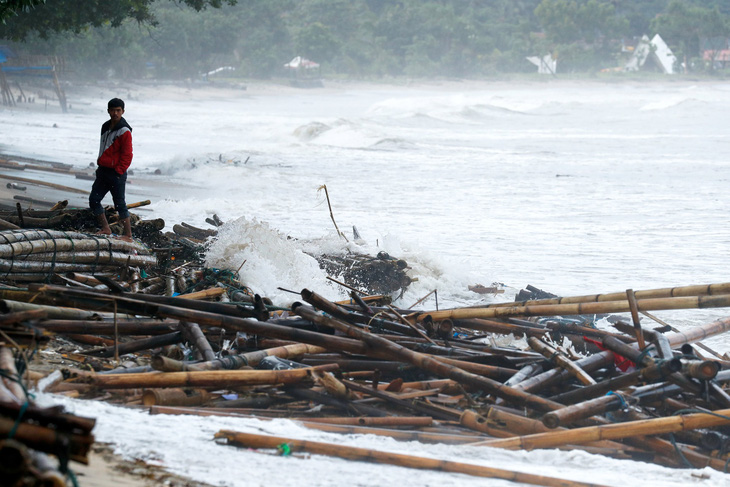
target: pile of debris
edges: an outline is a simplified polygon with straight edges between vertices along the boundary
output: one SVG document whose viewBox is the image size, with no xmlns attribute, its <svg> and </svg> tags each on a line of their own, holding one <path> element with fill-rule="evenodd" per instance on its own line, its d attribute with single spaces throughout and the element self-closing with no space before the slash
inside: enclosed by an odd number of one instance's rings
<svg viewBox="0 0 730 487">
<path fill-rule="evenodd" d="M 730 318 L 680 333 L 664 322 L 654 330 L 643 325 L 639 313 L 654 320 L 651 310 L 730 307 L 730 283 L 563 298 L 528 293 L 526 301 L 444 310 L 414 310 L 393 306 L 391 294 L 409 283 L 403 276 L 408 264 L 388 256 L 319 259 L 332 272 L 348 267 L 350 299 L 336 303 L 304 288 L 297 303 L 283 307 L 250 292 L 230 271 L 202 268 L 205 239 L 215 238 L 215 231 L 177 224 L 171 233 L 162 233 L 160 224 L 135 220 L 133 234 L 148 245 L 77 233 L 68 228 L 53 230 L 6 230 L 0 234 L 0 267 L 7 285 L 0 289 L 0 357 L 4 386 L 0 388 L 1 449 L 11 449 L 19 459 L 31 449 L 56 455 L 62 473 L 68 460 L 85 461 L 94 421 L 32 406 L 26 387 L 35 387 L 67 396 L 108 401 L 166 414 L 192 414 L 295 419 L 308 428 L 344 433 L 385 435 L 400 440 L 466 444 L 515 449 L 557 448 L 585 450 L 617 458 L 632 458 L 675 467 L 710 467 L 723 471 L 730 457 L 730 396 L 727 391 L 730 361 L 698 341 L 730 329 Z M 221 430 L 218 439 L 252 448 L 279 448 L 280 454 L 296 450 L 516 480 L 541 485 L 588 485 L 549 477 L 403 455 L 397 455 Z M 601 330 L 579 317 L 629 312 L 630 322 L 615 320 L 616 331 Z M 9 473 L 19 486 L 29 476 L 39 480 L 45 474 L 29 459 L 25 468 Z M 494 344 L 497 334 L 525 338 L 508 347 Z M 56 353 L 40 362 L 35 351 L 44 346 Z M 75 225 L 86 217 L 63 209 Z M 355 285 L 389 292 L 358 292 Z M 358 274 L 357 266 L 375 269 L 369 274 Z"/>
</svg>

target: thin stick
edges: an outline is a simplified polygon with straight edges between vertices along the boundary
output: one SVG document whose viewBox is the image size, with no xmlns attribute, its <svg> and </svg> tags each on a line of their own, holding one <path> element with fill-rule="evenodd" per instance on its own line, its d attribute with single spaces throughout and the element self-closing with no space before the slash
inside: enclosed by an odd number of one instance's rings
<svg viewBox="0 0 730 487">
<path fill-rule="evenodd" d="M 406 309 L 411 309 L 422 302 L 426 299 L 432 294 L 436 293 L 437 291 L 435 288 L 434 290 L 430 292 L 419 300 L 409 307 Z"/>
<path fill-rule="evenodd" d="M 420 329 L 416 325 L 411 323 L 402 316 L 395 308 L 390 305 L 386 305 L 398 318 L 402 322 L 409 326 L 415 331 L 423 338 L 432 344 L 438 345 Z"/>
<path fill-rule="evenodd" d="M 117 316 L 117 301 L 115 300 L 113 301 L 114 307 L 114 344 L 115 352 L 114 354 L 116 363 L 119 363 L 119 334 Z"/>
<path fill-rule="evenodd" d="M 328 192 L 326 185 L 323 185 L 318 188 L 318 190 L 324 189 L 332 221 L 339 236 L 345 239 L 345 241 L 349 243 L 349 241 L 346 237 L 339 229 L 335 221 L 329 197 Z"/>
<path fill-rule="evenodd" d="M 355 288 L 348 285 L 329 276 L 326 276 L 327 279 L 336 283 L 344 287 L 360 294 L 366 296 L 369 294 L 367 293 Z"/>
<path fill-rule="evenodd" d="M 298 295 L 300 294 L 299 292 L 295 291 L 280 287 L 277 287 L 277 289 L 282 291 Z"/>
</svg>

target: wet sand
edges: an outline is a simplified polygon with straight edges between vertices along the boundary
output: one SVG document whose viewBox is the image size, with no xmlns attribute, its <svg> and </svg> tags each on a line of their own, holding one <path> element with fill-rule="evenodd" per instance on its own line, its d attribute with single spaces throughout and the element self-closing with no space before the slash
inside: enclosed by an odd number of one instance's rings
<svg viewBox="0 0 730 487">
<path fill-rule="evenodd" d="M 170 474 L 160 467 L 149 465 L 141 461 L 131 461 L 123 459 L 120 455 L 115 455 L 109 446 L 97 443 L 93 447 L 89 457 L 89 465 L 84 465 L 77 463 L 72 463 L 70 467 L 76 476 L 80 487 L 152 487 L 163 485 L 174 487 L 209 487 L 208 485 Z"/>
</svg>

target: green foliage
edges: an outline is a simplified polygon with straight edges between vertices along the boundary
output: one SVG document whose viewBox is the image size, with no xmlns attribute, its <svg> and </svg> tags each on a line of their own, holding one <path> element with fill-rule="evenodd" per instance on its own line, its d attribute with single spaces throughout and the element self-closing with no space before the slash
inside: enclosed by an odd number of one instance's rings
<svg viewBox="0 0 730 487">
<path fill-rule="evenodd" d="M 653 19 L 651 23 L 652 30 L 660 33 L 675 51 L 675 54 L 690 70 L 693 66 L 713 70 L 712 63 L 704 64 L 700 59 L 700 38 L 726 37 L 730 36 L 730 17 L 719 10 L 722 2 L 718 2 L 711 8 L 679 0 L 672 0 L 665 12 Z"/>
<path fill-rule="evenodd" d="M 0 4 L 0 23 L 5 24 L 6 20 L 11 17 L 23 12 L 27 12 L 33 9 L 37 5 L 45 3 L 45 0 L 3 0 Z"/>
<path fill-rule="evenodd" d="M 284 75 L 283 65 L 298 54 L 320 63 L 324 74 L 357 77 L 407 76 L 480 77 L 503 73 L 534 72 L 534 67 L 524 57 L 551 54 L 558 57 L 558 73 L 593 71 L 622 64 L 618 57 L 625 40 L 659 32 L 681 58 L 700 60 L 700 45 L 710 38 L 723 41 L 729 34 L 730 0 L 495 0 L 485 1 L 463 0 L 119 0 L 17 0 L 0 3 L 0 15 L 6 15 L 6 24 L 0 26 L 0 38 L 25 40 L 19 48 L 26 52 L 63 55 L 69 65 L 81 76 L 116 77 L 195 77 L 222 66 L 234 66 L 236 71 L 225 75 L 262 78 Z"/>
<path fill-rule="evenodd" d="M 605 63 L 611 61 L 610 52 L 617 49 L 617 40 L 628 32 L 628 20 L 618 16 L 612 4 L 595 0 L 582 1 L 570 0 L 543 0 L 535 10 L 535 14 L 543 28 L 549 50 L 557 52 L 559 61 L 565 69 L 585 71 L 605 67 Z"/>
<path fill-rule="evenodd" d="M 0 37 L 18 40 L 27 38 L 30 34 L 37 34 L 43 39 L 57 32 L 72 32 L 78 34 L 91 27 L 99 27 L 103 25 L 118 27 L 128 18 L 141 23 L 155 25 L 157 21 L 152 13 L 152 6 L 155 0 L 28 0 L 13 0 L 10 4 L 20 4 L 23 8 L 14 8 L 15 17 L 5 19 L 5 25 L 0 26 Z M 180 0 L 180 2 L 198 11 L 203 10 L 208 6 L 219 7 L 223 4 L 223 0 Z M 235 4 L 236 0 L 224 0 L 229 4 Z"/>
</svg>

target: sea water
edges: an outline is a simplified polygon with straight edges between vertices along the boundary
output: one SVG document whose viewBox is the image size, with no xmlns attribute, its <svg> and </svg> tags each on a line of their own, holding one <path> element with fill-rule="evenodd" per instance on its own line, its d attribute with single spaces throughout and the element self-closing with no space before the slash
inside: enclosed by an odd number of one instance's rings
<svg viewBox="0 0 730 487">
<path fill-rule="evenodd" d="M 299 290 L 305 286 L 333 298 L 344 293 L 300 254 L 349 250 L 374 254 L 381 250 L 409 262 L 414 282 L 399 301 L 405 307 L 436 288 L 439 307 L 472 305 L 491 300 L 468 290 L 468 285 L 502 283 L 507 298 L 528 284 L 561 295 L 613 292 L 728 281 L 730 146 L 726 124 L 730 101 L 730 84 L 718 82 L 687 83 L 668 80 L 662 83 L 532 82 L 522 84 L 453 82 L 403 86 L 341 84 L 309 90 L 253 85 L 250 90 L 176 89 L 138 86 L 71 91 L 68 115 L 53 107 L 42 110 L 21 108 L 0 110 L 0 151 L 84 166 L 94 162 L 98 149 L 98 127 L 105 119 L 105 100 L 116 95 L 127 98 L 126 117 L 134 129 L 134 171 L 141 184 L 128 186 L 128 200 L 151 198 L 153 211 L 171 225 L 181 221 L 206 227 L 205 219 L 215 214 L 225 221 L 244 219 L 211 250 L 208 264 L 241 269 L 242 278 L 258 292 L 282 301 L 294 299 L 277 288 Z M 657 314 L 678 326 L 702 323 L 724 315 L 722 310 Z M 357 227 L 363 242 L 353 244 L 352 226 Z M 718 348 L 730 350 L 730 340 L 716 339 Z M 335 223 L 347 239 L 336 236 Z M 436 307 L 434 297 L 422 306 Z"/>
<path fill-rule="evenodd" d="M 189 90 L 135 85 L 116 88 L 69 89 L 70 112 L 63 115 L 57 107 L 0 108 L 0 151 L 87 167 L 97 157 L 99 125 L 106 119 L 106 100 L 117 95 L 127 100 L 125 116 L 133 128 L 135 153 L 127 200 L 152 199 L 151 212 L 171 225 L 183 221 L 200 226 L 215 213 L 227 223 L 208 253 L 208 265 L 239 269 L 243 282 L 280 303 L 296 299 L 281 289 L 309 288 L 334 299 L 347 291 L 330 282 L 310 257 L 312 253 L 357 251 L 374 254 L 381 250 L 408 262 L 413 283 L 397 303 L 406 307 L 436 288 L 440 307 L 472 305 L 510 297 L 527 283 L 560 295 L 601 293 L 728 281 L 730 140 L 727 134 L 730 84 L 721 82 L 686 83 L 667 78 L 667 82 L 617 83 L 554 81 L 518 83 L 433 83 L 404 86 L 333 84 L 311 90 L 251 85 L 247 91 L 192 86 Z M 418 454 L 487 463 L 497 455 L 499 463 L 524 470 L 618 485 L 634 481 L 647 485 L 720 485 L 728 480 L 717 472 L 686 473 L 575 452 L 499 452 L 463 447 L 429 447 L 413 443 L 405 449 Z M 141 438 L 122 436 L 110 406 L 74 403 L 78 410 L 100 415 L 99 436 L 133 457 L 160 456 L 167 465 L 190 477 L 236 486 L 236 474 L 179 459 L 182 453 L 167 445 L 149 444 L 150 432 L 141 425 Z M 357 478 L 360 485 L 381 485 L 370 465 L 351 477 L 359 467 L 330 460 L 315 460 L 280 470 L 282 483 L 301 467 L 339 471 L 310 485 L 340 485 Z M 681 329 L 728 315 L 722 310 L 655 313 Z M 469 292 L 469 284 L 503 285 L 507 293 L 494 298 Z M 210 441 L 213 424 L 197 425 L 191 420 L 191 443 Z M 354 437 L 348 443 L 403 450 L 400 446 Z M 288 422 L 273 422 L 269 427 L 247 424 L 255 430 L 294 431 Z M 706 342 L 721 352 L 730 351 L 730 339 L 721 337 Z M 411 481 L 407 470 L 387 469 L 388 479 Z M 246 452 L 248 462 L 259 462 L 272 475 L 267 457 Z M 444 474 L 431 474 L 423 482 L 451 486 Z M 324 439 L 321 434 L 294 430 L 297 436 Z M 363 242 L 353 240 L 352 227 L 357 227 Z M 419 306 L 436 307 L 434 295 Z M 270 483 L 262 477 L 254 477 L 254 484 Z M 347 240 L 337 235 L 335 222 Z"/>
</svg>

